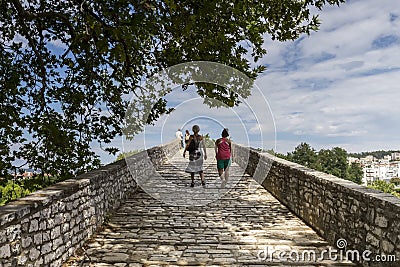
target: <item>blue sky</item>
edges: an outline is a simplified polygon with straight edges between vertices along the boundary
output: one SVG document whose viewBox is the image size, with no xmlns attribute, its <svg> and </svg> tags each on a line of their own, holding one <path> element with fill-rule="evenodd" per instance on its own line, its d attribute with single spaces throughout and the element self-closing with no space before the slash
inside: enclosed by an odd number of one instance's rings
<svg viewBox="0 0 400 267">
<path fill-rule="evenodd" d="M 400 6 L 397 0 L 375 1 L 371 0 L 352 0 L 339 7 L 329 7 L 320 12 L 321 25 L 320 30 L 293 42 L 280 43 L 269 40 L 267 36 L 265 46 L 269 53 L 263 58 L 261 63 L 268 66 L 268 70 L 257 79 L 257 83 L 269 101 L 276 122 L 277 138 L 277 151 L 285 153 L 292 150 L 301 142 L 307 142 L 317 149 L 339 146 L 351 152 L 385 149 L 400 149 L 399 131 L 400 118 Z"/>
<path fill-rule="evenodd" d="M 201 104 L 194 94 L 178 92 L 173 93 L 170 98 L 177 102 L 182 103 L 174 114 L 162 119 L 159 124 L 146 132 L 146 147 L 172 140 L 177 128 L 190 129 L 190 125 L 197 121 L 192 118 L 199 116 L 202 133 L 210 133 L 213 138 L 218 137 L 223 126 L 230 129 L 232 138 L 240 143 L 251 144 L 259 142 L 261 133 L 264 148 L 272 148 L 281 153 L 291 151 L 301 142 L 307 142 L 316 149 L 338 146 L 352 152 L 386 149 L 400 149 L 400 89 L 400 6 L 397 0 L 351 0 L 339 7 L 328 7 L 319 13 L 322 24 L 319 31 L 292 42 L 275 42 L 265 35 L 265 48 L 269 53 L 258 62 L 269 68 L 255 81 L 267 101 L 262 100 L 257 93 L 247 100 L 247 104 L 232 110 L 225 109 L 211 110 Z M 131 147 L 141 146 L 144 138 L 139 136 Z M 109 162 L 112 158 L 102 155 L 103 162 Z M 120 147 L 121 141 L 116 139 L 115 144 Z M 204 122 L 205 117 L 209 118 L 209 123 Z"/>
</svg>

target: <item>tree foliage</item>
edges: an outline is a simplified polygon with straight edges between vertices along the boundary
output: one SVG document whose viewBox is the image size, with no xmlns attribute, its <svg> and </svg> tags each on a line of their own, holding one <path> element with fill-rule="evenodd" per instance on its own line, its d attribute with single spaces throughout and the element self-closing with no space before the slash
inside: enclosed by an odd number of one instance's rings
<svg viewBox="0 0 400 267">
<path fill-rule="evenodd" d="M 302 143 L 296 147 L 294 151 L 287 154 L 287 160 L 292 161 L 311 168 L 316 168 L 317 159 L 317 155 L 315 149 L 313 148 L 308 144 L 304 142 Z"/>
<path fill-rule="evenodd" d="M 215 144 L 216 140 L 211 138 L 209 133 L 207 133 L 203 135 L 204 143 L 206 148 L 214 148 L 215 146 Z"/>
<path fill-rule="evenodd" d="M 22 179 L 0 180 L 0 206 L 1 206 L 13 200 L 27 195 L 33 192 L 43 188 L 57 181 L 57 177 L 46 177 L 34 176 L 34 177 Z"/>
<path fill-rule="evenodd" d="M 126 158 L 130 156 L 132 156 L 141 152 L 141 150 L 131 150 L 133 151 L 123 152 L 118 154 L 116 160 L 114 161 L 118 161 Z"/>
<path fill-rule="evenodd" d="M 288 160 L 295 162 L 307 167 L 320 171 L 334 175 L 338 177 L 352 181 L 360 185 L 362 182 L 363 171 L 360 165 L 356 163 L 349 164 L 347 160 L 348 154 L 345 150 L 339 147 L 335 147 L 331 149 L 322 149 L 318 152 L 307 143 L 302 143 L 296 147 L 293 152 L 290 152 L 285 156 L 282 157 Z"/>
<path fill-rule="evenodd" d="M 134 95 L 138 100 L 155 99 L 156 104 L 150 117 L 138 116 L 137 124 L 150 123 L 162 113 L 170 112 L 162 94 L 145 90 L 141 85 L 141 81 L 162 69 L 180 63 L 198 60 L 219 62 L 237 69 L 254 79 L 265 68 L 261 66 L 252 67 L 249 60 L 256 61 L 267 53 L 263 45 L 264 35 L 268 34 L 272 39 L 282 41 L 296 39 L 302 34 L 318 29 L 319 23 L 317 16 L 311 14 L 311 8 L 315 7 L 319 9 L 326 5 L 338 5 L 345 0 L 303 0 L 222 1 L 196 0 L 177 1 L 171 0 L 158 1 L 152 0 L 137 1 L 123 0 L 69 0 L 61 1 L 39 0 L 0 0 L 0 91 L 0 170 L 4 176 L 9 168 L 19 167 L 12 162 L 18 158 L 33 168 L 51 174 L 65 177 L 85 171 L 99 165 L 100 161 L 91 148 L 92 142 L 98 142 L 107 152 L 116 153 L 118 149 L 108 146 L 112 139 L 122 133 L 124 115 L 128 104 L 126 96 Z M 238 95 L 229 90 L 211 85 L 201 85 L 196 87 L 200 96 L 219 99 L 231 107 L 238 103 Z"/>
<path fill-rule="evenodd" d="M 399 186 L 400 184 L 400 178 L 398 177 L 393 177 L 392 179 L 391 177 L 390 183 L 394 184 L 395 186 Z"/>
<path fill-rule="evenodd" d="M 371 185 L 368 186 L 368 187 L 376 189 L 382 191 L 382 192 L 391 194 L 395 196 L 400 197 L 400 193 L 397 193 L 395 189 L 395 185 L 393 183 L 389 183 L 383 180 L 375 180 L 377 181 L 373 181 Z"/>
<path fill-rule="evenodd" d="M 318 164 L 319 170 L 342 178 L 347 179 L 347 170 L 348 166 L 347 157 L 347 151 L 339 147 L 335 147 L 331 149 L 321 149 L 318 154 Z"/>
<path fill-rule="evenodd" d="M 350 164 L 347 169 L 347 179 L 354 182 L 358 184 L 362 184 L 363 170 L 360 164 L 354 162 Z"/>
</svg>

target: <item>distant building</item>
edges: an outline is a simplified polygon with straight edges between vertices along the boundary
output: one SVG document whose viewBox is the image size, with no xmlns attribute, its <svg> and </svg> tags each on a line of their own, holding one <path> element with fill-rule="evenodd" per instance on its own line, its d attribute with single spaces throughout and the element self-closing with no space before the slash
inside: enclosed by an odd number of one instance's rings
<svg viewBox="0 0 400 267">
<path fill-rule="evenodd" d="M 377 161 L 377 159 L 371 155 L 369 155 L 363 158 L 360 158 L 360 163 L 363 164 L 370 164 L 376 161 Z"/>
<path fill-rule="evenodd" d="M 389 164 L 390 160 L 391 159 L 385 158 L 383 159 L 379 159 L 378 162 L 384 164 Z M 389 157 L 391 158 L 390 155 Z"/>
<path fill-rule="evenodd" d="M 391 155 L 387 155 L 383 157 L 385 158 L 384 159 L 389 161 L 393 160 L 392 159 Z"/>
<path fill-rule="evenodd" d="M 398 152 L 393 152 L 395 153 L 391 153 L 391 160 L 400 160 L 400 153 Z"/>
<path fill-rule="evenodd" d="M 360 159 L 358 158 L 352 157 L 348 157 L 347 159 L 350 166 L 352 163 L 360 163 Z"/>
<path fill-rule="evenodd" d="M 24 171 L 26 172 L 22 173 L 13 174 L 14 177 L 18 179 L 24 179 L 31 178 L 37 175 L 37 173 L 29 171 Z"/>
<path fill-rule="evenodd" d="M 373 162 L 377 159 L 373 156 L 371 155 L 369 155 L 365 157 L 365 160 L 368 162 Z"/>
<path fill-rule="evenodd" d="M 376 180 L 383 180 L 389 183 L 391 179 L 395 177 L 399 177 L 400 175 L 400 163 L 398 162 L 390 162 L 386 160 L 385 161 L 381 161 L 378 163 L 372 163 L 368 165 L 364 165 L 363 168 L 363 183 L 364 185 L 369 184 Z"/>
<path fill-rule="evenodd" d="M 371 183 L 376 180 L 379 180 L 379 170 L 373 167 L 364 167 L 363 170 L 363 176 L 362 183 L 363 185 L 367 185 Z"/>
</svg>

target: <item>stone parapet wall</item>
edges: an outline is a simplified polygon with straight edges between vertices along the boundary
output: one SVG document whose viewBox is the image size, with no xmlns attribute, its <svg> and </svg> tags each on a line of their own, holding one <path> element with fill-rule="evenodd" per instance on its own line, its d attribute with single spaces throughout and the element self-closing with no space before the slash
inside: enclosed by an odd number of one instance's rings
<svg viewBox="0 0 400 267">
<path fill-rule="evenodd" d="M 336 245 L 337 239 L 346 239 L 348 250 L 358 250 L 360 257 L 364 251 L 372 251 L 367 257 L 374 260 L 376 255 L 395 255 L 397 262 L 385 262 L 361 261 L 363 266 L 400 266 L 400 199 L 391 195 L 375 190 L 320 172 L 302 166 L 273 156 L 267 153 L 261 153 L 243 146 L 234 144 L 233 149 L 234 160 L 251 175 L 281 202 L 313 228 L 332 245 Z M 258 176 L 264 171 L 262 179 Z"/>
<path fill-rule="evenodd" d="M 98 169 L 81 175 L 76 178 L 61 182 L 0 207 L 0 266 L 59 266 L 72 255 L 76 249 L 80 247 L 116 208 L 131 194 L 135 192 L 137 186 L 135 181 L 137 177 L 143 178 L 153 174 L 156 169 L 172 154 L 179 150 L 179 141 L 174 141 L 165 145 L 151 148 L 128 158 L 128 164 L 134 164 L 138 167 L 133 173 L 129 171 L 125 160 L 121 160 Z"/>
</svg>

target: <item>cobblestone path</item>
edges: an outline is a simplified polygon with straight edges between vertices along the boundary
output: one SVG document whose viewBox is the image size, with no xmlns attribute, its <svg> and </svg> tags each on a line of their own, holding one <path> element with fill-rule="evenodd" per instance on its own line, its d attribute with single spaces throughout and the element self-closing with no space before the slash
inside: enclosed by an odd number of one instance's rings
<svg viewBox="0 0 400 267">
<path fill-rule="evenodd" d="M 179 153 L 159 171 L 162 176 L 183 188 L 188 192 L 202 192 L 206 198 L 208 193 L 225 192 L 223 196 L 205 206 L 174 206 L 155 199 L 140 189 L 117 210 L 103 227 L 63 266 L 190 266 L 194 265 L 217 266 L 357 266 L 348 261 L 335 261 L 327 259 L 307 262 L 307 253 L 302 257 L 303 251 L 308 250 L 315 252 L 318 259 L 322 251 L 332 249 L 325 241 L 250 177 L 242 174 L 242 170 L 234 163 L 231 168 L 231 181 L 223 188 L 216 172 L 216 162 L 211 158 L 210 151 L 205 170 L 207 185 L 203 189 L 197 176 L 195 188 L 191 188 L 189 175 L 183 172 L 183 168 L 187 163 Z"/>
</svg>

